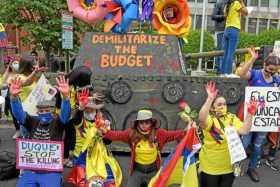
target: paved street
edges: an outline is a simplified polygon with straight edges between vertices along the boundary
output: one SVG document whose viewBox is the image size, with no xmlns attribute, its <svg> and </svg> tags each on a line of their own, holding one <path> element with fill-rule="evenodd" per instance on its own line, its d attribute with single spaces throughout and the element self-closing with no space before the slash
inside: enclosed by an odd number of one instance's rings
<svg viewBox="0 0 280 187">
<path fill-rule="evenodd" d="M 261 176 L 261 182 L 257 183 L 253 183 L 247 176 L 241 177 L 235 180 L 234 187 L 279 187 L 279 181 L 280 173 L 277 173 L 268 168 L 264 166 L 258 170 Z M 15 141 L 12 140 L 12 136 L 14 132 L 14 129 L 9 125 L 1 125 L 0 128 L 0 139 L 1 137 L 0 150 L 3 151 L 15 151 Z M 123 181 L 123 186 L 125 186 L 128 172 L 127 165 L 129 157 L 126 155 L 117 155 L 116 157 L 118 160 L 120 164 L 123 169 L 124 180 Z M 0 187 L 12 187 L 16 186 L 17 179 L 12 179 L 14 180 L 5 181 L 1 181 L 0 183 Z M 67 168 L 65 172 L 64 171 L 64 176 L 66 176 L 69 171 Z M 64 186 L 71 186 L 66 184 L 65 184 Z"/>
</svg>

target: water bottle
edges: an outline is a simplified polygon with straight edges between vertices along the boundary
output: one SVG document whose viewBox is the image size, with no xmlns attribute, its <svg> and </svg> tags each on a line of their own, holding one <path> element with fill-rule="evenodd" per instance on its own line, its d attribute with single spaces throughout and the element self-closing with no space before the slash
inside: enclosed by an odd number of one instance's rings
<svg viewBox="0 0 280 187">
<path fill-rule="evenodd" d="M 234 176 L 237 177 L 241 176 L 241 167 L 240 162 L 235 163 L 233 164 L 233 168 Z"/>
</svg>

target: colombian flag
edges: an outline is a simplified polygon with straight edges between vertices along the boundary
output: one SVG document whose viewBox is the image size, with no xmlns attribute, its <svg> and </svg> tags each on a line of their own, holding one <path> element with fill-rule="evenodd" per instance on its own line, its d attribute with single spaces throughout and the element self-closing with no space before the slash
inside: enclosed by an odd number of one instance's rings
<svg viewBox="0 0 280 187">
<path fill-rule="evenodd" d="M 5 32 L 5 28 L 4 28 L 3 24 L 0 23 L 0 48 L 6 47 L 8 43 L 7 37 Z"/>
<path fill-rule="evenodd" d="M 176 147 L 171 154 L 167 157 L 160 170 L 157 174 L 150 182 L 148 187 L 166 187 L 173 184 L 181 184 L 181 187 L 198 187 L 198 182 L 197 173 L 194 154 L 200 149 L 201 145 L 199 140 L 196 134 L 196 128 L 191 128 L 180 143 Z"/>
</svg>

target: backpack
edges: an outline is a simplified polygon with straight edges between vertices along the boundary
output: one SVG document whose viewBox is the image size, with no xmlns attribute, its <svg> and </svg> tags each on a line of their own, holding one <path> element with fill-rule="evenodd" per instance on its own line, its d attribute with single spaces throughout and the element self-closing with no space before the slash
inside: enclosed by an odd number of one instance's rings
<svg viewBox="0 0 280 187">
<path fill-rule="evenodd" d="M 7 180 L 13 178 L 18 177 L 20 172 L 16 168 L 16 157 L 15 153 L 8 152 L 6 151 L 2 151 L 4 152 L 0 152 L 0 180 Z"/>
</svg>

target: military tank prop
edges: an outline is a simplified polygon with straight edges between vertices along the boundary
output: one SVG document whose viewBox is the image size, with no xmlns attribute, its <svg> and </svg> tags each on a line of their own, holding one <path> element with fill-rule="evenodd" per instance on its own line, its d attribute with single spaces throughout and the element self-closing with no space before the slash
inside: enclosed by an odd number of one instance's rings
<svg viewBox="0 0 280 187">
<path fill-rule="evenodd" d="M 186 101 L 191 108 L 198 112 L 206 98 L 206 93 L 204 87 L 205 83 L 211 80 L 216 82 L 221 94 L 227 98 L 230 112 L 238 112 L 239 104 L 243 101 L 244 95 L 244 87 L 246 83 L 237 78 L 203 77 L 194 77 L 185 75 L 185 62 L 182 56 L 179 44 L 177 38 L 171 35 L 128 34 L 127 34 L 91 33 L 90 32 L 85 34 L 78 56 L 76 58 L 74 69 L 88 68 L 92 71 L 91 82 L 93 86 L 105 87 L 109 94 L 105 109 L 112 123 L 112 130 L 123 130 L 129 128 L 136 117 L 137 110 L 140 108 L 148 108 L 152 110 L 155 117 L 161 120 L 161 128 L 172 130 L 185 127 L 185 123 L 180 117 L 181 110 L 179 106 L 179 102 Z M 114 142 L 111 149 L 119 151 L 128 151 L 127 146 Z M 169 152 L 173 145 L 170 143 L 164 151 Z M 80 81 L 79 76 L 76 79 Z"/>
</svg>

